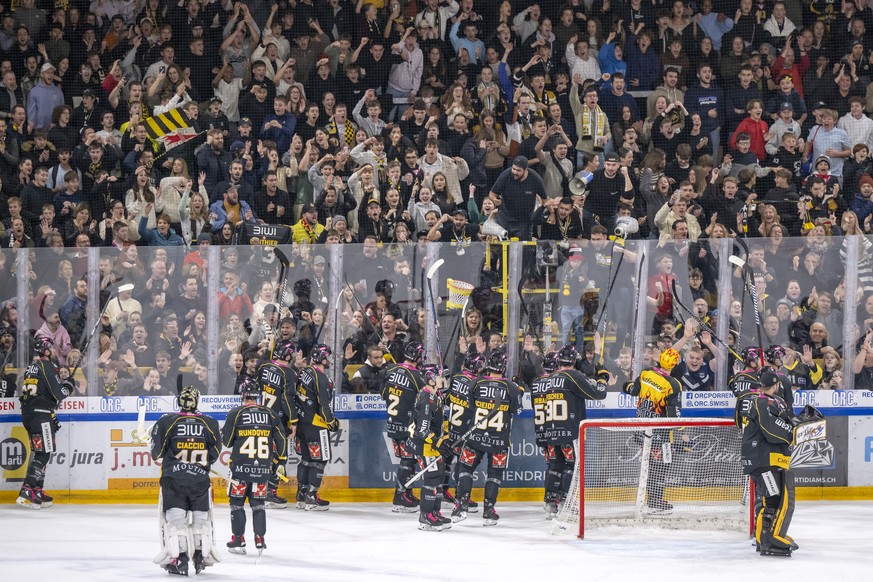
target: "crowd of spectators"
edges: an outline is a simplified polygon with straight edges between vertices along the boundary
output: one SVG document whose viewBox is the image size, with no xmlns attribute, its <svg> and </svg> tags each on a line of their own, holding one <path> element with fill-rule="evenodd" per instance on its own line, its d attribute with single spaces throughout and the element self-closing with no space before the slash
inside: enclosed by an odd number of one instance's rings
<svg viewBox="0 0 873 582">
<path fill-rule="evenodd" d="M 682 347 L 685 369 L 712 368 L 722 353 L 702 326 L 679 309 L 673 290 L 710 326 L 729 317 L 728 343 L 739 347 L 756 341 L 751 297 L 742 268 L 720 280 L 723 239 L 745 238 L 766 343 L 786 346 L 789 360 L 823 372 L 810 375 L 806 387 L 835 388 L 851 373 L 856 388 L 873 389 L 873 245 L 867 237 L 873 218 L 873 119 L 873 10 L 867 1 L 765 1 L 574 0 L 533 3 L 489 0 L 132 0 L 15 0 L 0 7 L 0 299 L 0 358 L 16 363 L 18 327 L 54 339 L 59 361 L 68 374 L 83 357 L 89 297 L 100 297 L 99 370 L 79 372 L 104 394 L 172 393 L 180 369 L 205 388 L 209 353 L 207 304 L 217 302 L 220 392 L 233 392 L 238 375 L 253 371 L 277 335 L 296 339 L 302 360 L 315 342 L 337 337 L 336 364 L 349 367 L 343 390 L 374 392 L 380 364 L 401 358 L 403 342 L 424 340 L 427 242 L 443 242 L 444 273 L 476 286 L 463 313 L 439 312 L 453 332 L 439 334 L 450 363 L 470 348 L 487 353 L 515 337 L 518 323 L 503 321 L 506 268 L 499 245 L 474 244 L 512 238 L 554 242 L 557 261 L 545 272 L 539 253 L 524 252 L 520 293 L 550 286 L 556 318 L 551 330 L 540 295 L 524 304 L 521 375 L 533 373 L 547 337 L 577 344 L 589 362 L 604 357 L 616 387 L 630 370 L 639 241 L 648 241 L 647 297 L 638 299 L 646 322 L 645 364 L 667 345 Z M 174 110 L 192 125 L 197 136 L 168 150 L 149 120 Z M 284 286 L 273 251 L 250 243 L 270 227 L 266 242 L 288 245 L 291 261 Z M 28 279 L 29 322 L 19 322 L 15 298 L 21 278 Z M 331 279 L 331 247 L 344 244 L 344 273 Z M 859 302 L 857 327 L 845 338 L 842 312 Z M 208 255 L 213 244 L 221 247 L 220 273 L 210 279 Z M 98 275 L 89 274 L 89 247 L 100 247 Z M 857 274 L 856 297 L 846 297 L 846 273 Z M 29 265 L 19 264 L 20 248 L 34 248 Z M 846 265 L 849 248 L 859 248 L 858 264 Z M 111 295 L 122 281 L 135 289 Z M 858 356 L 842 362 L 848 343 Z M 726 292 L 728 314 L 717 313 Z"/>
</svg>

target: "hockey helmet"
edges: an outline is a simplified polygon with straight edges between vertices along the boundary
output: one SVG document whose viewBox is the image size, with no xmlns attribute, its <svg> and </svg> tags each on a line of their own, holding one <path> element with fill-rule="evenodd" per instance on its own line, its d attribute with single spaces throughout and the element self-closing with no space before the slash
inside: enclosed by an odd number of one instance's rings
<svg viewBox="0 0 873 582">
<path fill-rule="evenodd" d="M 378 281 L 375 285 L 375 292 L 377 295 L 382 294 L 386 299 L 390 299 L 393 295 L 395 285 L 392 281 L 385 279 Z"/>
<path fill-rule="evenodd" d="M 556 371 L 558 366 L 558 352 L 549 352 L 544 358 L 542 366 L 544 371 L 548 373 L 552 373 Z"/>
<path fill-rule="evenodd" d="M 469 372 L 477 375 L 481 373 L 486 364 L 485 358 L 478 352 L 474 350 L 469 352 L 465 356 L 463 364 L 463 368 Z"/>
<path fill-rule="evenodd" d="M 775 362 L 778 358 L 778 360 L 782 360 L 786 354 L 786 350 L 780 345 L 771 345 L 764 351 L 765 359 L 769 362 Z"/>
<path fill-rule="evenodd" d="M 570 366 L 575 366 L 579 357 L 578 352 L 574 346 L 569 344 L 562 347 L 556 354 L 556 360 L 559 365 Z"/>
<path fill-rule="evenodd" d="M 281 360 L 290 361 L 294 358 L 294 355 L 297 350 L 295 343 L 289 339 L 284 339 L 278 341 L 275 345 L 273 351 L 273 359 L 277 359 Z"/>
<path fill-rule="evenodd" d="M 303 278 L 295 282 L 293 287 L 293 291 L 295 295 L 302 295 L 307 297 L 311 295 L 312 283 L 309 278 Z"/>
<path fill-rule="evenodd" d="M 261 387 L 256 380 L 248 376 L 244 376 L 238 387 L 238 391 L 243 399 L 258 399 L 261 395 Z"/>
<path fill-rule="evenodd" d="M 45 352 L 52 352 L 54 344 L 52 339 L 48 337 L 43 336 L 35 337 L 34 346 L 34 355 L 37 357 L 43 357 L 46 355 Z"/>
<path fill-rule="evenodd" d="M 436 379 L 440 376 L 442 371 L 438 365 L 434 364 L 427 364 L 421 367 L 421 372 L 423 380 L 427 383 L 436 382 Z"/>
<path fill-rule="evenodd" d="M 332 354 L 332 351 L 330 347 L 324 344 L 317 344 L 310 350 L 310 361 L 314 364 L 322 364 L 329 359 Z"/>
<path fill-rule="evenodd" d="M 405 345 L 404 350 L 404 358 L 409 361 L 418 363 L 423 360 L 425 352 L 424 346 L 420 342 L 412 341 Z"/>
<path fill-rule="evenodd" d="M 754 363 L 759 365 L 761 357 L 761 350 L 756 346 L 747 346 L 742 350 L 741 354 L 745 365 L 750 366 Z"/>
<path fill-rule="evenodd" d="M 679 352 L 673 348 L 668 348 L 661 353 L 659 360 L 659 367 L 666 371 L 672 370 L 679 362 L 681 358 Z"/>
<path fill-rule="evenodd" d="M 200 393 L 194 386 L 185 386 L 180 391 L 177 398 L 178 405 L 182 411 L 189 412 L 195 412 L 199 406 Z"/>
<path fill-rule="evenodd" d="M 490 371 L 496 372 L 501 374 L 505 372 L 507 365 L 507 356 L 505 352 L 501 351 L 494 351 L 488 356 L 487 360 L 486 369 Z"/>
</svg>

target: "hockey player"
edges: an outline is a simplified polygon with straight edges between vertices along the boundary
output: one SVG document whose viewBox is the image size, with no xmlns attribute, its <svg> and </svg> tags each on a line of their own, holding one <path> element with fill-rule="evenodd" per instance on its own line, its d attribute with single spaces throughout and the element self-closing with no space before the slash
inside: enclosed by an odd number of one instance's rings
<svg viewBox="0 0 873 582">
<path fill-rule="evenodd" d="M 71 380 L 61 382 L 57 367 L 52 359 L 54 344 L 50 338 L 40 336 L 35 339 L 34 348 L 34 359 L 25 372 L 20 396 L 22 421 L 30 439 L 31 453 L 24 482 L 16 502 L 25 507 L 38 510 L 52 505 L 52 498 L 43 489 L 46 473 L 46 468 L 52 452 L 56 450 L 55 436 L 61 425 L 54 413 L 60 402 L 74 393 L 74 386 Z"/>
<path fill-rule="evenodd" d="M 405 485 L 415 472 L 416 461 L 415 454 L 410 437 L 409 428 L 413 421 L 413 412 L 417 396 L 423 385 L 423 381 L 418 367 L 424 358 L 424 347 L 420 342 L 411 341 L 404 348 L 404 362 L 395 365 L 387 370 L 381 394 L 387 405 L 387 435 L 393 442 L 394 455 L 400 460 L 396 478 L 396 484 L 392 512 L 411 513 L 416 511 L 420 502 Z"/>
<path fill-rule="evenodd" d="M 513 415 L 518 415 L 522 408 L 522 390 L 512 381 L 505 378 L 507 357 L 503 351 L 497 350 L 488 355 L 486 367 L 486 375 L 476 381 L 470 391 L 469 403 L 473 414 L 472 422 L 475 429 L 466 442 L 462 444 L 459 456 L 460 468 L 456 499 L 457 503 L 452 515 L 453 521 L 457 522 L 466 518 L 470 493 L 473 485 L 473 472 L 486 454 L 488 462 L 483 518 L 485 526 L 495 526 L 499 519 L 495 506 L 508 459 L 509 441 Z"/>
<path fill-rule="evenodd" d="M 550 508 L 553 504 L 553 500 L 557 498 L 561 483 L 560 473 L 552 473 L 549 469 L 550 458 L 545 436 L 546 412 L 548 406 L 548 396 L 550 385 L 550 377 L 558 369 L 557 352 L 549 352 L 544 358 L 542 363 L 543 373 L 536 377 L 531 384 L 531 399 L 534 416 L 535 442 L 543 453 L 547 466 L 545 481 L 544 504 L 544 510 L 551 516 Z"/>
<path fill-rule="evenodd" d="M 729 388 L 733 393 L 737 397 L 757 387 L 759 383 L 758 378 L 758 370 L 761 360 L 761 353 L 759 348 L 755 346 L 748 346 L 742 350 L 741 357 L 742 355 L 744 368 L 735 374 L 729 381 Z"/>
<path fill-rule="evenodd" d="M 286 437 L 295 438 L 297 418 L 294 393 L 297 382 L 297 374 L 292 364 L 297 350 L 293 340 L 279 339 L 273 349 L 271 360 L 261 365 L 256 373 L 257 381 L 262 391 L 263 406 L 271 410 L 277 417 Z M 278 463 L 272 466 L 274 471 L 268 483 L 265 506 L 269 508 L 286 508 L 287 500 L 277 494 L 279 481 L 278 472 L 281 467 Z M 298 487 L 297 503 L 303 502 L 300 488 Z"/>
<path fill-rule="evenodd" d="M 784 361 L 787 351 L 780 345 L 771 345 L 764 352 L 766 364 L 774 371 L 779 379 L 779 388 L 776 394 L 785 402 L 789 416 L 794 417 L 794 397 L 792 384 L 790 374 L 794 371 L 801 373 L 805 376 L 810 370 L 817 375 L 820 382 L 822 374 L 821 369 L 813 362 L 811 367 L 807 367 L 806 365 L 795 360 L 791 369 L 787 370 L 784 366 Z"/>
<path fill-rule="evenodd" d="M 332 410 L 334 395 L 333 383 L 325 373 L 330 364 L 331 349 L 323 344 L 315 344 L 310 353 L 310 365 L 300 372 L 296 390 L 296 402 L 298 418 L 298 429 L 296 435 L 296 445 L 302 458 L 297 472 L 298 484 L 298 500 L 302 497 L 303 502 L 297 501 L 297 509 L 324 511 L 329 509 L 330 502 L 322 499 L 318 494 L 327 464 L 331 457 L 330 433 L 339 430 L 339 422 L 335 417 Z"/>
<path fill-rule="evenodd" d="M 222 432 L 222 444 L 231 450 L 228 494 L 230 502 L 232 536 L 226 547 L 230 553 L 246 554 L 246 544 L 244 536 L 246 522 L 244 505 L 247 498 L 252 511 L 255 546 L 259 554 L 265 549 L 266 517 L 265 502 L 268 497 L 269 483 L 274 474 L 274 466 L 283 473 L 286 454 L 287 440 L 285 430 L 272 410 L 260 404 L 261 388 L 254 379 L 245 378 L 239 387 L 243 405 L 229 411 Z"/>
<path fill-rule="evenodd" d="M 744 472 L 754 480 L 756 488 L 763 497 L 762 504 L 757 508 L 756 531 L 755 535 L 758 548 L 762 555 L 791 557 L 791 552 L 799 547 L 787 533 L 792 519 L 794 507 L 794 481 L 789 468 L 791 459 L 790 448 L 795 438 L 795 430 L 807 422 L 821 421 L 821 415 L 812 407 L 803 411 L 796 421 L 792 421 L 785 403 L 777 394 L 781 383 L 776 373 L 770 369 L 765 369 L 760 376 L 760 389 L 754 389 L 741 395 L 737 400 L 735 412 L 735 424 L 743 430 L 742 457 Z"/>
<path fill-rule="evenodd" d="M 210 467 L 217 459 L 221 448 L 220 429 L 217 420 L 198 412 L 200 394 L 194 387 L 185 386 L 176 398 L 181 412 L 164 414 L 151 429 L 151 458 L 161 463 L 160 493 L 163 540 L 162 552 L 153 560 L 170 573 L 187 576 L 189 556 L 192 552 L 196 574 L 220 560 L 214 542 L 211 490 L 209 475 Z M 189 548 L 189 540 L 194 546 Z"/>
<path fill-rule="evenodd" d="M 609 373 L 605 368 L 599 368 L 596 374 L 596 382 L 574 368 L 579 358 L 574 346 L 566 345 L 556 354 L 557 370 L 549 377 L 545 405 L 541 412 L 535 409 L 535 424 L 538 413 L 542 415 L 543 426 L 542 430 L 546 448 L 546 456 L 548 463 L 547 479 L 553 482 L 557 479 L 559 486 L 552 496 L 545 499 L 550 518 L 555 515 L 569 492 L 575 465 L 576 453 L 575 445 L 578 435 L 579 423 L 586 418 L 586 399 L 601 400 L 606 398 Z"/>
<path fill-rule="evenodd" d="M 442 393 L 445 381 L 438 366 L 434 365 L 426 365 L 422 369 L 423 386 L 416 399 L 413 412 L 414 426 L 412 433 L 412 442 L 415 449 L 419 469 L 428 469 L 422 477 L 420 506 L 419 511 L 419 529 L 426 531 L 440 531 L 451 528 L 452 521 L 441 513 L 442 488 L 445 474 L 445 457 L 451 453 L 450 436 L 443 431 L 444 411 Z"/>
<path fill-rule="evenodd" d="M 637 410 L 637 418 L 672 418 L 679 417 L 681 413 L 681 385 L 676 379 L 670 376 L 671 370 L 679 363 L 680 354 L 674 348 L 668 348 L 661 353 L 658 365 L 651 369 L 644 370 L 636 380 L 624 387 L 625 393 L 634 396 L 639 396 Z M 642 437 L 651 440 L 650 466 L 647 485 L 647 505 L 650 510 L 657 512 L 669 512 L 674 507 L 663 498 L 666 484 L 666 465 L 672 459 L 671 448 L 672 435 L 665 435 L 658 431 Z"/>
<path fill-rule="evenodd" d="M 473 346 L 464 357 L 461 372 L 451 377 L 446 397 L 448 433 L 454 441 L 461 437 L 468 429 L 472 418 L 472 413 L 469 402 L 469 393 L 470 389 L 485 367 L 485 359 Z M 446 472 L 453 468 L 453 477 L 457 489 L 459 464 L 457 460 L 459 451 L 452 450 L 446 460 Z M 447 483 L 443 489 L 445 501 L 455 504 L 455 499 L 449 494 Z M 474 513 L 478 512 L 478 504 L 470 499 L 468 505 L 468 513 Z"/>
</svg>

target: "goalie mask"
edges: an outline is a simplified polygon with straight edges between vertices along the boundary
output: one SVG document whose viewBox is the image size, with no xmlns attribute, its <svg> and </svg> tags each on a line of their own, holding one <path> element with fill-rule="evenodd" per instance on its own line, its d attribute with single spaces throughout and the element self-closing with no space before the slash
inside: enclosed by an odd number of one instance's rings
<svg viewBox="0 0 873 582">
<path fill-rule="evenodd" d="M 186 386 L 181 389 L 177 398 L 178 405 L 183 412 L 196 412 L 199 405 L 200 392 L 192 386 Z"/>
</svg>

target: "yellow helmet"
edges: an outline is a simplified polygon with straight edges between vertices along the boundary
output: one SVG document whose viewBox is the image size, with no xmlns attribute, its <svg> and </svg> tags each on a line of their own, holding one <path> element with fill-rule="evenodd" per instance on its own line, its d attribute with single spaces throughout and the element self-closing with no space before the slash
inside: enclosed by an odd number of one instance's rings
<svg viewBox="0 0 873 582">
<path fill-rule="evenodd" d="M 659 367 L 667 371 L 671 370 L 680 362 L 680 354 L 675 348 L 668 348 L 661 353 L 659 360 Z"/>
</svg>

